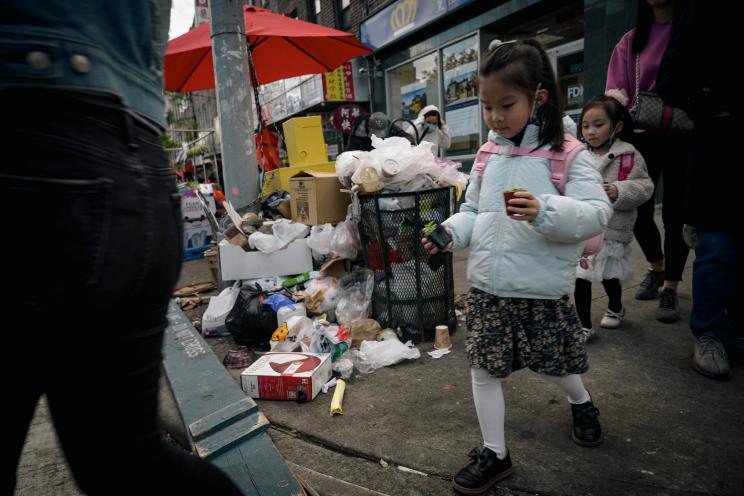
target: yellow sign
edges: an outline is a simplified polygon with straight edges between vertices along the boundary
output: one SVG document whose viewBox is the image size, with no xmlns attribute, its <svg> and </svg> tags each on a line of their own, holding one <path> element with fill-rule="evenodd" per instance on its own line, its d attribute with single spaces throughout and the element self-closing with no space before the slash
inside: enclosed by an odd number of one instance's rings
<svg viewBox="0 0 744 496">
<path fill-rule="evenodd" d="M 417 0 L 404 0 L 395 7 L 391 13 L 390 18 L 391 26 L 394 32 L 403 29 L 413 22 L 415 18 L 417 7 Z"/>
</svg>

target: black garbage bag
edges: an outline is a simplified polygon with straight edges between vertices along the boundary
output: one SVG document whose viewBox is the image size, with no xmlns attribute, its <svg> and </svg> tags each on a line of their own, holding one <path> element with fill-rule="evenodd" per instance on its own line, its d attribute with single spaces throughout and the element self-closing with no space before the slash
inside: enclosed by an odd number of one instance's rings
<svg viewBox="0 0 744 496">
<path fill-rule="evenodd" d="M 262 291 L 260 286 L 253 287 L 241 290 L 235 304 L 226 319 L 225 324 L 237 344 L 251 347 L 257 350 L 268 350 L 271 337 L 277 326 L 277 316 L 275 311 L 268 305 L 261 303 L 269 294 Z"/>
</svg>

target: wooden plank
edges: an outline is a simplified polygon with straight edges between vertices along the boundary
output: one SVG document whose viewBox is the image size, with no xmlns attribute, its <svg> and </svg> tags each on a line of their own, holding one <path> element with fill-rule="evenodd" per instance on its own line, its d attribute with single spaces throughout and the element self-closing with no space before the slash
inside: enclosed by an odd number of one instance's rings
<svg viewBox="0 0 744 496">
<path fill-rule="evenodd" d="M 244 393 L 175 302 L 171 301 L 168 313 L 169 325 L 166 330 L 163 348 L 164 359 L 163 366 L 170 385 L 194 452 L 219 467 L 232 478 L 244 494 L 261 496 L 272 495 L 280 496 L 301 495 L 305 493 L 266 433 L 269 423 L 265 416 L 259 412 L 256 403 Z"/>
</svg>

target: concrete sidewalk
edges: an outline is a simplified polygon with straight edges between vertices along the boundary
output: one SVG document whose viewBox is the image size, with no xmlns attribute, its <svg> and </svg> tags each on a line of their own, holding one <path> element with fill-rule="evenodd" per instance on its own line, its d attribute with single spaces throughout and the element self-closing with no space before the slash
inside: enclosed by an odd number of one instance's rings
<svg viewBox="0 0 744 496">
<path fill-rule="evenodd" d="M 654 317 L 657 301 L 640 302 L 632 297 L 646 267 L 637 244 L 633 254 L 634 279 L 623 291 L 627 315 L 620 330 L 598 330 L 599 338 L 588 346 L 591 367 L 584 380 L 601 412 L 600 420 L 606 433 L 604 444 L 597 448 L 580 448 L 570 440 L 571 410 L 559 390 L 536 374 L 524 369 L 505 380 L 506 414 L 506 437 L 516 469 L 514 475 L 492 490 L 490 495 L 529 494 L 564 495 L 641 495 L 744 494 L 744 420 L 744 367 L 735 364 L 733 380 L 721 382 L 704 378 L 688 367 L 693 341 L 687 325 L 691 300 L 691 259 L 679 289 L 682 320 L 674 324 L 661 324 Z M 272 423 L 271 435 L 276 445 L 296 473 L 324 495 L 451 495 L 450 476 L 466 463 L 468 451 L 482 442 L 473 404 L 467 360 L 464 351 L 465 329 L 453 333 L 454 350 L 437 361 L 426 354 L 432 343 L 421 344 L 422 357 L 416 361 L 382 369 L 368 375 L 355 374 L 347 383 L 343 416 L 329 417 L 330 394 L 305 404 L 259 400 L 259 406 Z M 54 438 L 41 408 L 20 463 L 18 494 L 77 494 L 56 448 Z M 204 262 L 190 262 L 184 269 L 183 284 L 210 278 Z M 602 286 L 596 284 L 593 314 L 596 328 L 607 305 Z M 455 258 L 456 289 L 459 294 L 467 290 L 464 255 Z M 209 339 L 219 358 L 231 347 L 230 339 Z"/>
</svg>

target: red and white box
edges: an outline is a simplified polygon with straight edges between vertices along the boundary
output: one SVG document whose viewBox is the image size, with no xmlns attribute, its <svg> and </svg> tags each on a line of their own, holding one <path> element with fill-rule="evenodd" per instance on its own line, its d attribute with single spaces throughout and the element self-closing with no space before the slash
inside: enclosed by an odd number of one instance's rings
<svg viewBox="0 0 744 496">
<path fill-rule="evenodd" d="M 260 399 L 293 400 L 304 399 L 309 401 L 315 398 L 320 391 L 322 386 L 330 379 L 332 373 L 331 354 L 322 353 L 280 352 L 268 352 L 261 356 L 252 364 L 241 373 L 241 382 L 242 388 L 251 398 Z M 305 398 L 300 398 L 304 394 Z"/>
</svg>

